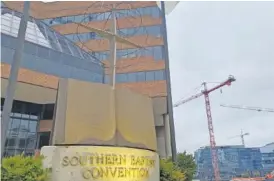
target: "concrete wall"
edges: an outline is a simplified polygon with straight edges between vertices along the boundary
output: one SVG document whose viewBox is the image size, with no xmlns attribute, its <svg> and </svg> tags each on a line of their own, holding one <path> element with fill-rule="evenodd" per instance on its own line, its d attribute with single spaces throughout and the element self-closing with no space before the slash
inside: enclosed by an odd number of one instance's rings
<svg viewBox="0 0 274 181">
<path fill-rule="evenodd" d="M 56 98 L 56 90 L 48 88 L 38 86 L 24 83 L 20 82 L 18 82 L 16 91 L 14 99 L 17 100 L 21 101 L 25 101 L 33 103 L 41 104 L 54 103 Z M 5 97 L 6 93 L 6 89 L 8 84 L 8 80 L 7 79 L 1 78 L 1 97 Z"/>
</svg>

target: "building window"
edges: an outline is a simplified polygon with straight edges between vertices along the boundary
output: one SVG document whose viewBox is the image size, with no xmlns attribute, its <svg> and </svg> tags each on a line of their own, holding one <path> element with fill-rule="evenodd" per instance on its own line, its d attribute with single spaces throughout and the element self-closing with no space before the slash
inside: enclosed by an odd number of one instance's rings
<svg viewBox="0 0 274 181">
<path fill-rule="evenodd" d="M 152 26 L 142 26 L 130 28 L 118 29 L 118 33 L 120 36 L 124 36 L 126 37 L 131 36 L 144 35 L 148 35 L 157 37 L 161 37 L 161 25 L 156 25 Z"/>
<path fill-rule="evenodd" d="M 155 80 L 155 73 L 153 72 L 146 72 L 146 81 L 151 81 Z"/>
<path fill-rule="evenodd" d="M 96 58 L 100 60 L 101 61 L 110 59 L 109 58 L 109 51 L 105 51 L 103 52 L 94 52 L 93 54 Z"/>
<path fill-rule="evenodd" d="M 127 49 L 117 50 L 117 59 L 121 59 L 137 57 L 145 56 L 149 56 L 154 58 L 154 60 L 164 60 L 163 51 L 163 46 L 154 46 L 152 47 L 145 47 L 145 49 Z"/>
<path fill-rule="evenodd" d="M 40 132 L 38 137 L 39 137 L 38 149 L 40 149 L 44 146 L 48 146 L 49 145 L 50 137 L 50 132 Z"/>
<path fill-rule="evenodd" d="M 116 79 L 117 83 L 141 82 L 152 81 L 164 80 L 166 79 L 165 74 L 165 70 L 157 70 L 155 71 L 150 71 L 138 72 L 124 73 L 116 74 Z M 105 79 L 105 83 L 108 83 L 109 81 L 109 76 L 106 75 Z"/>
<path fill-rule="evenodd" d="M 140 72 L 136 73 L 137 78 L 137 82 L 142 82 L 146 80 L 146 76 L 145 72 Z"/>
<path fill-rule="evenodd" d="M 89 33 L 85 33 L 69 34 L 63 36 L 65 36 L 69 39 L 74 42 L 87 42 L 85 41 L 91 40 L 102 39 L 102 37 L 94 32 L 87 32 Z"/>
<path fill-rule="evenodd" d="M 161 70 L 159 71 L 155 71 L 155 80 L 165 80 L 165 72 Z"/>
<path fill-rule="evenodd" d="M 127 82 L 127 74 L 117 74 L 116 77 L 117 82 L 124 83 L 122 82 Z"/>
<path fill-rule="evenodd" d="M 1 98 L 1 110 L 3 110 L 4 102 L 5 99 L 3 98 Z"/>
<path fill-rule="evenodd" d="M 33 155 L 36 147 L 37 138 L 37 134 L 38 116 L 37 119 L 32 119 L 30 114 L 28 117 L 30 117 L 28 119 L 24 118 L 24 114 L 22 114 L 16 113 L 11 116 L 7 133 L 7 137 L 5 145 L 5 151 L 4 155 L 6 156 L 10 156 L 20 154 L 24 152 L 25 154 L 29 155 Z"/>
<path fill-rule="evenodd" d="M 128 82 L 137 82 L 137 78 L 136 73 L 129 73 L 128 76 Z"/>
<path fill-rule="evenodd" d="M 152 26 L 143 26 L 130 28 L 118 29 L 117 32 L 120 36 L 127 37 L 141 35 L 148 35 L 156 37 L 161 37 L 161 25 L 156 25 Z M 102 39 L 104 38 L 94 32 L 90 32 L 86 33 L 79 33 L 63 35 L 65 36 L 69 39 L 74 42 L 85 42 L 89 40 L 95 40 Z"/>
<path fill-rule="evenodd" d="M 53 18 L 51 19 L 46 19 L 42 20 L 48 25 L 53 26 L 51 25 L 65 24 L 75 22 L 81 23 L 79 22 L 99 21 L 103 21 L 111 18 L 111 13 L 109 12 L 104 12 L 102 13 L 93 13 L 86 16 L 84 15 L 70 16 Z M 116 17 L 119 18 L 131 17 L 146 16 L 150 16 L 155 18 L 159 18 L 161 16 L 159 8 L 156 6 L 152 6 L 154 7 L 145 7 L 133 9 L 119 10 L 116 11 Z"/>
<path fill-rule="evenodd" d="M 11 114 L 7 132 L 7 138 L 5 144 L 4 156 L 10 156 L 19 154 L 23 153 L 26 155 L 33 155 L 36 147 L 37 141 L 37 129 L 39 120 L 42 110 L 42 105 L 38 104 L 20 101 L 15 100 L 13 104 L 12 112 Z M 4 104 L 4 98 L 1 98 L 1 111 Z"/>
<path fill-rule="evenodd" d="M 41 119 L 48 120 L 49 120 L 53 119 L 54 111 L 54 104 L 46 104 L 45 103 L 44 108 Z"/>
</svg>

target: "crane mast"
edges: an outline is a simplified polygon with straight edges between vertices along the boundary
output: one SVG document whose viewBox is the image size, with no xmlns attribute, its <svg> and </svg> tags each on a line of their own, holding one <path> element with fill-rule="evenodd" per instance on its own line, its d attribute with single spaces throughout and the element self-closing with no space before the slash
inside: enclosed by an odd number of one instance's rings
<svg viewBox="0 0 274 181">
<path fill-rule="evenodd" d="M 215 179 L 216 181 L 220 181 L 221 180 L 219 170 L 218 161 L 218 157 L 216 147 L 215 137 L 214 132 L 212 118 L 210 105 L 209 94 L 207 90 L 207 87 L 205 82 L 204 85 L 204 94 L 206 109 L 207 118 L 208 122 L 208 127 L 210 139 L 210 145 L 212 157 L 212 162 L 214 173 Z"/>
<path fill-rule="evenodd" d="M 248 136 L 250 134 L 248 133 L 243 133 L 242 129 L 241 131 L 241 135 L 240 135 L 242 143 L 242 144 L 245 148 L 245 143 L 244 136 Z"/>
<path fill-rule="evenodd" d="M 192 100 L 204 95 L 205 101 L 207 118 L 208 122 L 208 127 L 210 139 L 210 146 L 211 150 L 212 162 L 214 173 L 215 181 L 221 181 L 218 163 L 218 157 L 216 147 L 216 145 L 214 133 L 212 118 L 210 105 L 209 94 L 210 93 L 226 85 L 231 85 L 231 81 L 232 82 L 236 80 L 233 76 L 229 76 L 227 80 L 214 87 L 210 89 L 207 89 L 207 85 L 205 82 L 203 83 L 204 89 L 202 92 L 195 95 L 189 97 L 189 98 L 179 101 L 179 102 L 174 104 L 174 107 L 177 107 Z"/>
<path fill-rule="evenodd" d="M 243 131 L 244 130 L 241 130 L 241 134 L 233 137 L 230 137 L 231 140 L 231 138 L 240 137 L 241 139 L 242 144 L 245 148 L 245 142 L 244 137 L 250 135 L 250 134 L 246 132 L 245 134 Z"/>
</svg>

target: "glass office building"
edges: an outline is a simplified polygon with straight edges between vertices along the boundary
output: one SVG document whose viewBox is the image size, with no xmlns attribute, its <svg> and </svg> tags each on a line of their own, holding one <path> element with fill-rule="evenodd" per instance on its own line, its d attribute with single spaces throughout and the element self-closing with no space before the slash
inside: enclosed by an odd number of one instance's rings
<svg viewBox="0 0 274 181">
<path fill-rule="evenodd" d="M 261 170 L 262 172 L 262 162 L 260 150 L 259 148 L 246 148 L 242 146 L 225 146 L 221 147 L 217 147 L 218 161 L 221 179 L 223 181 L 230 180 L 234 177 L 254 177 L 262 175 Z M 211 158 L 211 154 L 210 147 L 199 148 L 195 153 L 195 159 L 197 166 L 197 170 L 198 178 L 202 181 L 213 181 L 214 176 Z"/>
<path fill-rule="evenodd" d="M 265 173 L 269 173 L 273 171 L 274 171 L 274 142 L 272 143 L 270 143 L 260 148 L 262 156 L 262 161 L 263 169 Z"/>
<path fill-rule="evenodd" d="M 21 86 L 23 93 L 25 90 L 41 92 L 41 97 L 37 96 L 35 100 L 22 93 L 17 101 L 21 101 L 25 103 L 34 103 L 42 107 L 38 117 L 37 131 L 38 130 L 36 149 L 48 144 L 48 138 L 51 133 L 52 127 L 52 117 L 44 118 L 43 111 L 51 105 L 50 109 L 53 114 L 53 109 L 56 98 L 54 96 L 58 88 L 58 82 L 59 78 L 71 78 L 90 82 L 105 83 L 109 83 L 109 60 L 110 56 L 109 47 L 109 42 L 107 38 L 103 37 L 89 29 L 81 28 L 76 23 L 81 23 L 90 27 L 108 31 L 110 28 L 110 24 L 109 20 L 113 3 L 116 7 L 117 33 L 131 42 L 138 44 L 143 48 L 138 48 L 117 42 L 116 84 L 118 88 L 126 88 L 137 93 L 150 97 L 153 103 L 155 114 L 154 119 L 158 145 L 158 151 L 161 157 L 171 156 L 170 138 L 169 125 L 169 118 L 167 108 L 167 92 L 168 87 L 166 82 L 165 61 L 162 17 L 161 12 L 155 1 L 130 1 L 126 2 L 122 1 L 114 2 L 107 1 L 101 2 L 90 1 L 60 2 L 36 2 L 32 1 L 30 11 L 31 17 L 28 24 L 23 59 L 21 65 L 21 72 L 18 79 L 25 84 Z M 7 84 L 8 73 L 14 52 L 19 23 L 23 6 L 23 2 L 18 2 L 5 1 L 4 3 L 7 8 L 2 8 L 2 25 L 1 29 L 2 41 L 1 45 L 2 47 L 2 71 L 6 74 L 0 78 Z M 24 113 L 23 109 L 20 113 Z"/>
<path fill-rule="evenodd" d="M 104 73 L 104 69 L 101 62 L 91 54 L 81 49 L 66 37 L 58 33 L 44 23 L 31 17 L 27 25 L 25 41 L 21 67 L 31 70 L 64 78 L 70 78 L 93 82 L 103 83 Z M 54 104 L 39 104 L 23 101 L 15 100 L 13 104 L 12 112 L 10 116 L 10 121 L 7 133 L 7 139 L 5 145 L 5 156 L 7 156 L 24 153 L 27 155 L 32 155 L 35 149 L 39 148 L 43 145 L 49 145 L 49 133 L 38 134 L 39 121 L 43 119 L 53 119 Z M 20 20 L 23 15 L 6 7 L 1 3 L 1 64 L 11 64 L 16 46 Z M 1 112 L 4 104 L 4 97 L 1 97 Z"/>
<path fill-rule="evenodd" d="M 129 18 L 127 21 L 129 21 L 138 17 L 149 16 L 153 18 L 160 18 L 161 16 L 160 9 L 156 6 L 149 7 L 142 7 L 134 9 L 119 9 L 115 11 L 117 20 L 117 31 L 118 35 L 124 37 L 128 38 L 134 36 L 151 36 L 159 38 L 162 38 L 162 24 L 151 25 L 147 26 L 142 24 L 132 27 L 125 28 L 119 27 L 119 20 Z M 74 22 L 79 23 L 86 23 L 95 22 L 110 21 L 111 12 L 107 12 L 93 13 L 87 13 L 80 15 L 74 15 L 51 18 L 42 20 L 48 25 L 53 27 L 61 27 L 64 25 L 69 25 Z M 135 48 L 119 49 L 118 47 L 117 54 L 117 59 L 120 60 L 129 58 L 148 57 L 153 57 L 154 61 L 164 61 L 164 45 L 155 45 L 153 46 L 149 46 L 142 48 Z M 123 83 L 151 81 L 165 80 L 165 73 L 164 69 L 150 70 L 146 71 L 128 72 L 123 73 L 119 71 L 119 66 L 116 77 L 117 83 Z M 88 42 L 91 40 L 104 40 L 105 38 L 99 35 L 94 32 L 86 32 L 82 33 L 78 32 L 72 32 L 63 35 L 73 42 L 80 44 Z M 97 51 L 91 52 L 94 56 L 102 61 L 109 59 L 109 51 Z M 106 76 L 105 83 L 109 82 L 107 74 Z M 92 50 L 92 48 L 87 45 L 86 48 Z M 130 4 L 130 2 L 123 2 L 126 4 Z"/>
<path fill-rule="evenodd" d="M 10 118 L 10 120 L 7 133 L 7 139 L 5 145 L 5 151 L 4 155 L 7 156 L 24 153 L 27 155 L 32 155 L 34 152 L 35 147 L 36 149 L 37 137 L 37 126 L 38 126 L 41 109 L 41 107 L 42 106 L 29 103 L 18 101 L 14 101 L 13 109 Z M 4 102 L 4 98 L 1 98 L 1 112 L 3 107 Z"/>
</svg>

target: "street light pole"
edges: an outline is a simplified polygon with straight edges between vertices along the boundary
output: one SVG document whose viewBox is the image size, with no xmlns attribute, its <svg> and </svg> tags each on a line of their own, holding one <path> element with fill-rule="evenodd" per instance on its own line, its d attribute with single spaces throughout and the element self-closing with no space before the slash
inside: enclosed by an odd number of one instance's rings
<svg viewBox="0 0 274 181">
<path fill-rule="evenodd" d="M 175 130 L 173 112 L 173 107 L 171 91 L 171 80 L 170 76 L 169 59 L 168 45 L 167 36 L 166 20 L 165 5 L 164 1 L 161 1 L 161 6 L 162 20 L 163 32 L 164 46 L 165 64 L 166 83 L 167 85 L 167 98 L 168 112 L 170 128 L 170 133 L 172 157 L 172 161 L 175 162 L 176 162 L 177 151 L 176 146 Z"/>
<path fill-rule="evenodd" d="M 24 1 L 24 7 L 23 14 L 21 18 L 19 28 L 17 42 L 17 46 L 14 54 L 9 77 L 8 82 L 4 104 L 2 115 L 1 126 L 1 155 L 3 158 L 4 154 L 5 146 L 7 132 L 10 119 L 10 114 L 12 110 L 13 101 L 15 93 L 16 88 L 17 80 L 20 64 L 23 54 L 24 44 L 27 25 L 29 19 L 29 15 L 30 1 Z"/>
</svg>

